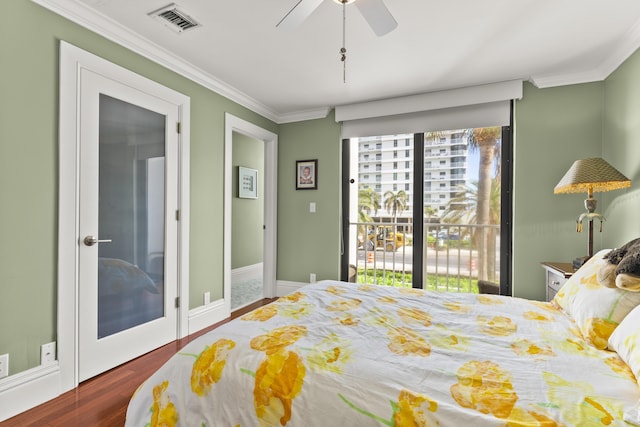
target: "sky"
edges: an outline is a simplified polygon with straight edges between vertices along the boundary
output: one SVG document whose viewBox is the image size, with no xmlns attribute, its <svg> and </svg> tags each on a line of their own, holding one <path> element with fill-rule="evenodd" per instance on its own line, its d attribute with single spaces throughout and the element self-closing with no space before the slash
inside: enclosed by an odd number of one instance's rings
<svg viewBox="0 0 640 427">
<path fill-rule="evenodd" d="M 467 158 L 467 178 L 466 180 L 468 184 L 472 181 L 477 181 L 479 177 L 479 150 L 469 150 Z"/>
</svg>

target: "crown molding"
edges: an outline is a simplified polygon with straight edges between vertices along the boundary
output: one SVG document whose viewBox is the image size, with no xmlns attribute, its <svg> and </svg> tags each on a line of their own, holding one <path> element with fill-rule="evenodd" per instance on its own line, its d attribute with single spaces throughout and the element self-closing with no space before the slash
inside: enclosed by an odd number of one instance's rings
<svg viewBox="0 0 640 427">
<path fill-rule="evenodd" d="M 612 50 L 599 66 L 591 70 L 577 73 L 550 75 L 533 76 L 529 79 L 537 88 L 544 88 L 575 84 L 602 81 L 606 79 L 640 47 L 640 20 L 633 25 L 619 41 L 616 48 Z"/>
<path fill-rule="evenodd" d="M 73 0 L 30 0 L 35 3 L 134 52 L 163 66 L 239 104 L 260 115 L 279 124 L 281 119 L 279 114 L 255 99 L 184 60 L 176 61 L 176 55 L 125 27 L 113 20 L 98 13 L 83 3 Z"/>
<path fill-rule="evenodd" d="M 330 107 L 321 107 L 316 109 L 300 111 L 282 114 L 279 117 L 281 120 L 277 123 L 282 124 L 302 121 L 309 120 L 322 119 L 327 117 L 331 109 Z"/>
</svg>

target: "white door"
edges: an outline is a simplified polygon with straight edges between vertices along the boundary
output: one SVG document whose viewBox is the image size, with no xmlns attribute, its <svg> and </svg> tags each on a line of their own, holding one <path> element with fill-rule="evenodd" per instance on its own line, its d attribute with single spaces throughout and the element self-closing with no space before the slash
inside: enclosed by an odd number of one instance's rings
<svg viewBox="0 0 640 427">
<path fill-rule="evenodd" d="M 78 185 L 79 193 L 78 331 L 79 381 L 85 380 L 176 339 L 177 335 L 177 242 L 178 134 L 179 106 L 83 68 L 80 78 L 80 144 Z"/>
</svg>

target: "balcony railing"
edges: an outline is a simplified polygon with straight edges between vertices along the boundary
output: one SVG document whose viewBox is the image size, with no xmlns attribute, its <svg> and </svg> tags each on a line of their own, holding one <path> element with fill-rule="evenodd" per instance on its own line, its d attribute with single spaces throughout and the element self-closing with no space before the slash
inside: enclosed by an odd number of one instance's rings
<svg viewBox="0 0 640 427">
<path fill-rule="evenodd" d="M 478 292 L 477 283 L 479 278 L 499 284 L 500 266 L 500 225 L 485 225 L 435 224 L 424 222 L 424 244 L 422 264 L 423 282 L 423 289 L 453 292 Z M 355 282 L 411 288 L 413 278 L 413 224 L 399 223 L 364 222 L 352 224 L 357 230 L 357 242 L 356 256 L 350 259 L 357 272 Z M 485 250 L 479 250 L 479 241 L 485 241 Z"/>
</svg>

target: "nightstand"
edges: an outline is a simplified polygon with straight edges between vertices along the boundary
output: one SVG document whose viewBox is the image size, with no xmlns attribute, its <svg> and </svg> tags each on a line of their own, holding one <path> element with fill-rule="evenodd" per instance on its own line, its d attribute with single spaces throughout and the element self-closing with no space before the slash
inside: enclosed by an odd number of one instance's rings
<svg viewBox="0 0 640 427">
<path fill-rule="evenodd" d="M 542 262 L 541 265 L 545 269 L 546 279 L 546 300 L 551 301 L 567 279 L 571 277 L 575 271 L 573 267 L 572 263 L 558 262 Z"/>
</svg>

